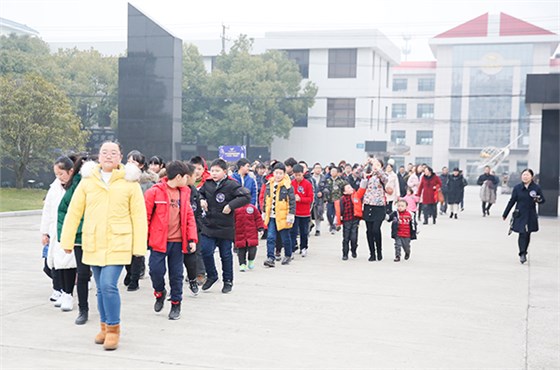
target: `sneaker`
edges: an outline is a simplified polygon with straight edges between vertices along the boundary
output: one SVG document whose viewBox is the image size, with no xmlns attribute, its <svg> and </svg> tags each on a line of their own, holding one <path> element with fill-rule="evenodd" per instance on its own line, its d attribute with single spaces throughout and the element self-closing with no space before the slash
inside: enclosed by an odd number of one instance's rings
<svg viewBox="0 0 560 370">
<path fill-rule="evenodd" d="M 276 252 L 275 255 L 275 259 L 276 261 L 280 261 L 281 259 L 281 254 L 280 252 Z"/>
<path fill-rule="evenodd" d="M 375 257 L 371 256 L 368 258 L 368 261 L 373 262 L 371 261 L 376 261 Z"/>
<path fill-rule="evenodd" d="M 60 292 L 60 295 L 54 303 L 54 307 L 60 308 L 64 299 L 65 292 Z"/>
<path fill-rule="evenodd" d="M 170 311 L 168 316 L 169 320 L 178 320 L 180 317 L 181 307 L 181 303 L 179 302 L 172 302 Z"/>
<path fill-rule="evenodd" d="M 244 272 L 247 271 L 247 266 L 246 264 L 242 264 L 241 266 L 240 264 L 240 272 Z"/>
<path fill-rule="evenodd" d="M 520 263 L 523 264 L 527 261 L 526 255 L 521 255 L 520 258 Z"/>
<path fill-rule="evenodd" d="M 275 267 L 275 259 L 271 258 L 267 258 L 267 260 L 265 260 L 264 265 L 264 266 L 272 268 Z"/>
<path fill-rule="evenodd" d="M 213 285 L 218 279 L 217 277 L 215 278 L 207 278 L 206 282 L 203 284 L 202 289 L 204 291 L 205 291 L 211 288 Z"/>
<path fill-rule="evenodd" d="M 75 321 L 76 326 L 77 325 L 81 325 L 85 324 L 88 320 L 88 310 L 81 310 L 80 308 L 79 313 L 79 314 Z"/>
<path fill-rule="evenodd" d="M 193 296 L 197 296 L 199 293 L 199 288 L 196 279 L 189 281 L 189 289 L 190 289 Z"/>
<path fill-rule="evenodd" d="M 52 302 L 56 302 L 60 297 L 62 292 L 55 290 L 54 289 L 49 299 Z"/>
<path fill-rule="evenodd" d="M 67 293 L 62 293 L 62 298 L 61 305 L 60 307 L 62 311 L 67 312 L 72 311 L 74 303 L 74 300 L 72 295 Z"/>
<path fill-rule="evenodd" d="M 222 293 L 226 294 L 231 292 L 232 291 L 233 283 L 229 281 L 225 281 L 222 289 Z"/>
<path fill-rule="evenodd" d="M 357 252 L 356 251 L 353 251 L 351 252 L 352 258 L 357 258 Z"/>
<path fill-rule="evenodd" d="M 255 268 L 255 261 L 253 260 L 249 260 L 248 263 L 248 269 L 250 269 L 251 270 Z"/>
<path fill-rule="evenodd" d="M 306 257 L 307 255 L 307 253 L 308 249 L 306 248 L 304 249 L 302 249 L 301 254 L 302 257 Z"/>
<path fill-rule="evenodd" d="M 407 260 L 410 258 L 410 252 L 405 252 L 405 256 L 404 259 Z"/>
<path fill-rule="evenodd" d="M 315 236 L 320 236 L 320 232 L 321 231 L 317 230 L 316 229 Z"/>
<path fill-rule="evenodd" d="M 344 261 L 348 260 L 348 256 L 347 255 L 343 255 L 342 260 Z"/>
<path fill-rule="evenodd" d="M 156 300 L 154 304 L 154 311 L 156 312 L 160 312 L 163 308 L 167 292 L 165 289 L 161 292 L 155 292 L 154 290 L 154 295 L 156 298 Z"/>
<path fill-rule="evenodd" d="M 284 265 L 288 265 L 292 259 L 292 256 L 285 256 L 282 260 L 281 264 Z"/>
<path fill-rule="evenodd" d="M 127 288 L 127 291 L 135 291 L 139 290 L 139 285 L 138 281 L 133 281 L 131 280 Z"/>
<path fill-rule="evenodd" d="M 394 259 L 394 262 L 400 262 L 400 256 L 396 256 Z"/>
</svg>

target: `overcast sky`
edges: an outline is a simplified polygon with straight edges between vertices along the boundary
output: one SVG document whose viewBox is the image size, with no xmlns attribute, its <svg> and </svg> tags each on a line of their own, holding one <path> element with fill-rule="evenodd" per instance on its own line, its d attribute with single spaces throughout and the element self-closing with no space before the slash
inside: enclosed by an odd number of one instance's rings
<svg viewBox="0 0 560 370">
<path fill-rule="evenodd" d="M 410 43 L 412 50 L 408 60 L 423 60 L 434 59 L 427 44 L 429 38 L 485 13 L 496 13 L 503 12 L 560 34 L 560 0 L 447 0 L 443 1 L 395 0 L 372 1 L 362 0 L 324 1 L 285 0 L 281 1 L 251 0 L 130 0 L 133 4 L 176 36 L 184 40 L 219 39 L 222 23 L 229 27 L 226 32 L 228 37 L 235 38 L 240 34 L 246 34 L 252 37 L 261 37 L 269 31 L 309 30 L 316 29 L 354 29 L 377 28 L 391 39 L 400 47 L 404 46 L 403 35 L 410 34 Z M 127 0 L 0 0 L 0 16 L 26 25 L 37 30 L 46 42 L 89 41 L 126 41 Z"/>
</svg>

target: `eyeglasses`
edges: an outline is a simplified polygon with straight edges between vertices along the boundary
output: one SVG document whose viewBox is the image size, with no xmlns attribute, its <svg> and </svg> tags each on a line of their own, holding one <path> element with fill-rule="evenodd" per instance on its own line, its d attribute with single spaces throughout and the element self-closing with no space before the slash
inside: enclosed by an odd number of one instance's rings
<svg viewBox="0 0 560 370">
<path fill-rule="evenodd" d="M 114 157 L 120 155 L 120 152 L 116 151 L 101 151 L 100 154 L 101 155 L 105 157 L 109 156 L 113 156 Z"/>
</svg>

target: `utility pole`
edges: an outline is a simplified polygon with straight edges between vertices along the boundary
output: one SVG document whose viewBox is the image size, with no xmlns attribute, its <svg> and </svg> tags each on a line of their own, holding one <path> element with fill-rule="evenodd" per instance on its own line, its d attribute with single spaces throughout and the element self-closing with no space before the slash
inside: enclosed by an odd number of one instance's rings
<svg viewBox="0 0 560 370">
<path fill-rule="evenodd" d="M 225 46 L 226 40 L 230 40 L 226 38 L 226 29 L 230 27 L 226 27 L 222 22 L 222 32 L 221 37 L 222 47 L 222 51 L 221 49 L 222 54 L 225 54 L 226 48 Z"/>
</svg>

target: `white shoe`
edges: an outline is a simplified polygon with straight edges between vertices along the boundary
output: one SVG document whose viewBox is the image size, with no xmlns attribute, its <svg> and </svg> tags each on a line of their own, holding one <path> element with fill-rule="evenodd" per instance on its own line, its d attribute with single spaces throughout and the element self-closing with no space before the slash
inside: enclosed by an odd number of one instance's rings
<svg viewBox="0 0 560 370">
<path fill-rule="evenodd" d="M 49 299 L 50 301 L 55 302 L 60 298 L 61 294 L 61 292 L 56 290 L 53 290 L 53 292 Z"/>
<path fill-rule="evenodd" d="M 73 297 L 71 294 L 63 293 L 63 297 L 62 301 L 61 306 L 60 305 L 61 310 L 65 312 L 72 311 L 74 303 Z"/>
<path fill-rule="evenodd" d="M 303 249 L 302 248 L 301 255 L 302 257 L 306 257 L 307 255 L 307 248 Z"/>
<path fill-rule="evenodd" d="M 54 307 L 61 307 L 63 301 L 65 296 L 65 293 L 63 292 L 62 291 L 59 297 L 54 303 Z"/>
</svg>

